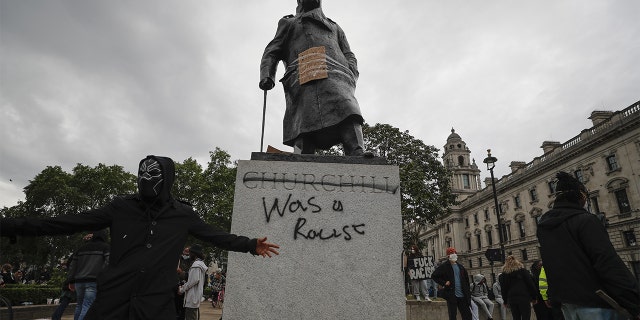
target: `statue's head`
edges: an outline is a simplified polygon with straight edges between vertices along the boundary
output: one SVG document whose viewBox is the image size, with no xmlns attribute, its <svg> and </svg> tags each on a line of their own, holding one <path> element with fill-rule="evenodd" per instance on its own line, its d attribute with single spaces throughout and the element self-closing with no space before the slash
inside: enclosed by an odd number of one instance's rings
<svg viewBox="0 0 640 320">
<path fill-rule="evenodd" d="M 304 12 L 306 12 L 320 7 L 321 5 L 321 0 L 297 0 L 299 10 L 300 8 Z"/>
</svg>

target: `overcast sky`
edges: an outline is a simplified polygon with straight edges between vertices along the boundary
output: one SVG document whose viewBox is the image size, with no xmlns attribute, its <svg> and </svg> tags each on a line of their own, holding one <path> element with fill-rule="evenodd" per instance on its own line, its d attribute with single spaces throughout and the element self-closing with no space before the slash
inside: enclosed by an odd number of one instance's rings
<svg viewBox="0 0 640 320">
<path fill-rule="evenodd" d="M 139 160 L 148 154 L 166 155 L 180 162 L 191 156 L 206 166 L 209 151 L 218 147 L 229 152 L 234 160 L 250 159 L 250 154 L 260 149 L 263 96 L 258 88 L 260 59 L 267 43 L 273 38 L 279 18 L 295 12 L 295 0 L 147 0 L 125 1 L 0 0 L 0 206 L 12 206 L 25 197 L 22 190 L 46 166 L 59 165 L 68 172 L 76 165 L 116 164 L 135 174 Z M 367 123 L 387 123 L 410 133 L 424 142 L 442 149 L 453 126 L 466 142 L 486 178 L 487 173 L 482 162 L 489 147 L 498 159 L 496 176 L 508 175 L 510 161 L 531 161 L 542 154 L 541 143 L 546 140 L 565 142 L 591 126 L 589 115 L 593 110 L 622 110 L 640 99 L 640 0 L 447 1 L 437 0 L 324 0 L 323 12 L 342 27 L 358 60 L 360 75 L 356 95 Z M 282 144 L 283 91 L 280 83 L 268 93 L 265 143 L 288 152 L 292 149 Z M 279 65 L 278 78 L 284 73 Z"/>
</svg>

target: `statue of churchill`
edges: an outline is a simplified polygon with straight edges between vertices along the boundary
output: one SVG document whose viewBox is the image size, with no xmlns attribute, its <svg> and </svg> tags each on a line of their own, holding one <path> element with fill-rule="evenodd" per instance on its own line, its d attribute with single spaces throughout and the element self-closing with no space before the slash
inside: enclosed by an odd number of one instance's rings
<svg viewBox="0 0 640 320">
<path fill-rule="evenodd" d="M 296 14 L 283 17 L 279 21 L 275 37 L 266 47 L 261 61 L 259 87 L 263 90 L 271 90 L 275 85 L 274 78 L 279 61 L 283 61 L 286 69 L 283 77 L 280 81 L 284 89 L 286 101 L 286 109 L 283 121 L 283 144 L 294 147 L 295 153 L 314 154 L 316 149 L 327 149 L 341 143 L 347 156 L 364 156 L 364 145 L 362 131 L 363 118 L 354 93 L 359 74 L 355 55 L 351 50 L 345 34 L 339 25 L 324 15 L 321 6 L 321 0 L 297 0 Z"/>
</svg>

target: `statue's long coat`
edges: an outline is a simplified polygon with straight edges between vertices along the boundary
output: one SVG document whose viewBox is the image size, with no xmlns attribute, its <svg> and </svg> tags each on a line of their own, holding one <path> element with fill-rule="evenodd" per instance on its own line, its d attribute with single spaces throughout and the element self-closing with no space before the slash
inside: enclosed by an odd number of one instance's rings
<svg viewBox="0 0 640 320">
<path fill-rule="evenodd" d="M 294 16 L 286 16 L 279 21 L 275 37 L 267 46 L 262 58 L 260 70 L 260 79 L 269 78 L 274 79 L 278 62 L 282 60 L 286 68 L 285 74 L 280 81 L 283 85 L 286 99 L 286 109 L 283 121 L 283 143 L 293 147 L 296 138 L 301 134 L 317 131 L 337 124 L 351 116 L 356 116 L 356 121 L 363 122 L 359 106 L 354 94 L 358 75 L 356 56 L 351 51 L 343 30 L 333 21 L 325 17 L 320 8 L 307 12 L 299 12 Z M 326 51 L 328 71 L 328 78 L 312 81 L 299 85 L 298 61 L 298 54 L 310 48 L 324 46 Z"/>
</svg>

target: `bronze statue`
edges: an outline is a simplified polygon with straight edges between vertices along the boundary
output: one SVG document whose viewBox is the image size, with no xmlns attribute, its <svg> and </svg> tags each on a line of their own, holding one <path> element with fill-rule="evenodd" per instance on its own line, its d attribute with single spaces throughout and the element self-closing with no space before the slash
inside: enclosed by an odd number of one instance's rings
<svg viewBox="0 0 640 320">
<path fill-rule="evenodd" d="M 297 153 L 312 154 L 318 149 L 328 149 L 335 145 L 342 143 L 346 156 L 359 156 L 364 154 L 362 128 L 363 120 L 358 103 L 354 94 L 358 76 L 357 61 L 340 26 L 325 16 L 321 7 L 321 0 L 299 0 L 295 15 L 289 15 L 280 19 L 275 37 L 266 47 L 261 62 L 259 87 L 265 91 L 273 88 L 275 84 L 274 79 L 279 61 L 283 61 L 286 68 L 285 74 L 280 81 L 283 85 L 286 99 L 286 110 L 283 121 L 283 143 L 295 148 Z"/>
</svg>

